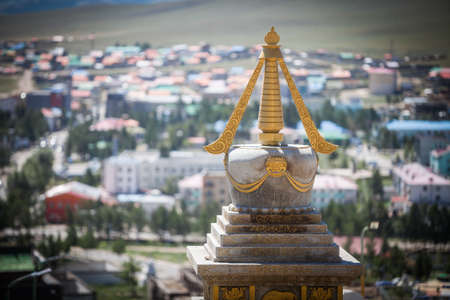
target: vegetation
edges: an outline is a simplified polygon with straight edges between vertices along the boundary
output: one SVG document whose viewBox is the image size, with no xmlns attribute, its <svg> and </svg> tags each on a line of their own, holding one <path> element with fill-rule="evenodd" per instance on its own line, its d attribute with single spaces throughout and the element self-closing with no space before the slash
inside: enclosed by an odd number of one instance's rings
<svg viewBox="0 0 450 300">
<path fill-rule="evenodd" d="M 23 105 L 18 105 L 14 115 L 12 115 L 7 111 L 0 111 L 0 140 L 8 142 L 4 143 L 0 146 L 0 169 L 8 165 L 9 165 L 12 152 L 15 148 L 15 142 L 17 138 L 27 139 L 31 142 L 35 142 L 48 131 L 48 125 L 40 111 L 28 109 Z"/>
<path fill-rule="evenodd" d="M 130 257 L 129 261 L 122 264 L 122 271 L 121 275 L 124 280 L 128 285 L 130 288 L 130 292 L 132 297 L 137 297 L 137 290 L 138 282 L 136 276 L 139 271 L 140 271 L 140 267 L 136 261 L 131 257 Z"/>
<path fill-rule="evenodd" d="M 48 150 L 44 149 L 37 152 L 30 157 L 25 163 L 22 171 L 15 171 L 8 176 L 6 201 L 1 204 L 0 216 L 2 216 L 0 223 L 0 229 L 8 226 L 20 231 L 24 229 L 28 232 L 31 227 L 40 223 L 44 220 L 43 212 L 44 207 L 37 201 L 39 195 L 45 188 L 53 176 L 52 168 L 53 160 L 53 154 Z"/>
<path fill-rule="evenodd" d="M 112 250 L 117 254 L 123 254 L 125 252 L 126 248 L 126 243 L 123 239 L 119 239 L 115 241 L 114 241 L 112 245 Z"/>
<path fill-rule="evenodd" d="M 145 287 L 138 288 L 136 297 L 132 297 L 129 292 L 130 286 L 129 288 L 128 284 L 123 283 L 116 285 L 96 285 L 90 286 L 95 290 L 96 294 L 98 300 L 125 300 L 134 299 L 132 300 L 140 299 L 145 300 Z"/>
<path fill-rule="evenodd" d="M 88 128 L 91 126 L 91 122 L 87 122 L 72 128 L 69 132 L 65 147 L 65 153 L 66 157 L 70 157 L 71 153 L 77 153 L 86 159 L 95 157 L 102 158 L 106 158 L 112 155 L 113 151 L 113 139 L 117 139 L 118 151 L 121 151 L 127 149 L 136 149 L 136 139 L 124 129 L 121 131 L 92 131 Z"/>
<path fill-rule="evenodd" d="M 15 91 L 17 87 L 17 77 L 5 76 L 0 76 L 0 93 L 9 93 Z"/>
</svg>

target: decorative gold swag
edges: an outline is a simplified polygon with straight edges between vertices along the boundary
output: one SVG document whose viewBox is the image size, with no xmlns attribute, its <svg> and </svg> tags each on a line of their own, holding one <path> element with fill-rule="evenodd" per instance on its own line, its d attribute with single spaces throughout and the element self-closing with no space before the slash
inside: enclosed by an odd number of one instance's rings
<svg viewBox="0 0 450 300">
<path fill-rule="evenodd" d="M 306 192 L 312 189 L 314 182 L 315 174 L 310 182 L 306 183 L 302 183 L 297 180 L 291 175 L 287 169 L 287 162 L 285 158 L 278 156 L 273 156 L 266 159 L 265 166 L 266 171 L 262 177 L 254 182 L 247 184 L 243 184 L 238 182 L 233 178 L 228 169 L 228 152 L 225 155 L 224 163 L 227 176 L 234 188 L 240 192 L 246 193 L 250 193 L 258 189 L 264 182 L 269 176 L 274 177 L 280 177 L 285 176 L 293 188 L 300 192 Z M 317 167 L 316 170 L 317 173 Z"/>
</svg>

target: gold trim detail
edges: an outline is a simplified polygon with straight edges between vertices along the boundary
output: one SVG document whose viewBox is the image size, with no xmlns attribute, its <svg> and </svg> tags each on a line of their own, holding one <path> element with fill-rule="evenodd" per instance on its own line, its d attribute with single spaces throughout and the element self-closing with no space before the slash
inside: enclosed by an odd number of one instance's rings
<svg viewBox="0 0 450 300">
<path fill-rule="evenodd" d="M 339 300 L 343 300 L 343 286 L 338 286 L 337 299 Z"/>
<path fill-rule="evenodd" d="M 247 287 L 222 287 L 220 288 L 221 296 L 222 296 L 220 300 L 246 300 L 246 291 Z"/>
<path fill-rule="evenodd" d="M 288 84 L 288 86 L 292 96 L 299 115 L 303 124 L 312 148 L 317 152 L 325 154 L 329 154 L 335 151 L 339 147 L 335 145 L 326 141 L 320 134 L 311 118 L 307 108 L 304 103 L 303 99 L 298 91 L 294 82 L 283 59 L 281 57 L 279 60 L 279 64 L 282 71 Z"/>
<path fill-rule="evenodd" d="M 293 188 L 300 192 L 307 192 L 312 189 L 314 183 L 315 175 L 314 173 L 313 179 L 307 183 L 303 183 L 297 180 L 291 175 L 287 169 L 287 162 L 285 158 L 280 156 L 268 157 L 265 163 L 265 172 L 262 177 L 251 183 L 245 184 L 240 183 L 235 180 L 230 173 L 228 169 L 228 152 L 225 156 L 224 163 L 225 169 L 227 176 L 234 188 L 240 192 L 246 193 L 250 193 L 258 189 L 265 181 L 269 176 L 274 177 L 280 177 L 285 176 Z M 317 174 L 317 167 L 315 172 Z"/>
<path fill-rule="evenodd" d="M 259 75 L 264 63 L 264 59 L 259 59 L 258 63 L 239 101 L 231 115 L 229 120 L 226 125 L 225 129 L 218 139 L 212 143 L 203 148 L 208 152 L 214 154 L 226 153 L 231 145 L 235 135 L 240 122 L 245 111 L 255 85 L 257 81 Z"/>
<path fill-rule="evenodd" d="M 333 295 L 336 290 L 336 288 L 334 287 L 309 287 L 310 291 L 309 295 L 308 300 L 333 300 L 334 296 Z"/>
<path fill-rule="evenodd" d="M 307 298 L 307 286 L 301 286 L 301 300 L 306 300 Z"/>
<path fill-rule="evenodd" d="M 297 300 L 297 298 L 295 294 L 289 291 L 284 291 L 272 290 L 268 292 L 262 297 L 262 300 Z"/>
<path fill-rule="evenodd" d="M 219 300 L 219 287 L 216 285 L 214 285 L 213 288 L 213 300 Z"/>
<path fill-rule="evenodd" d="M 314 124 L 301 96 L 297 89 L 284 61 L 278 45 L 279 40 L 279 36 L 272 27 L 270 32 L 266 34 L 265 39 L 267 45 L 264 45 L 257 65 L 226 126 L 224 131 L 216 141 L 204 147 L 207 152 L 214 154 L 227 153 L 232 143 L 238 127 L 243 115 L 263 65 L 265 65 L 265 74 L 260 109 L 259 123 L 263 132 L 260 136 L 260 140 L 262 144 L 271 145 L 278 145 L 282 140 L 283 135 L 278 132 L 283 126 L 283 116 L 281 106 L 279 86 L 278 69 L 278 63 L 287 81 L 289 89 L 306 132 L 312 148 L 319 153 L 329 154 L 336 150 L 337 146 L 328 142 L 322 137 Z"/>
<path fill-rule="evenodd" d="M 255 286 L 253 285 L 252 284 L 249 288 L 249 299 L 251 300 L 255 300 L 256 296 Z"/>
</svg>

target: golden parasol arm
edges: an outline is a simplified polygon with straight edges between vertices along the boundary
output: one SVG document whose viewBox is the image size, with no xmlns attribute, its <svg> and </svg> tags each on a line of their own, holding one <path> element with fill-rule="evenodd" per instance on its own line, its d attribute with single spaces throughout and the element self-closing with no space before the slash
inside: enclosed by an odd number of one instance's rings
<svg viewBox="0 0 450 300">
<path fill-rule="evenodd" d="M 325 154 L 329 154 L 335 151 L 339 147 L 335 145 L 326 141 L 320 134 L 313 121 L 312 120 L 307 108 L 305 105 L 303 100 L 288 70 L 283 58 L 279 58 L 278 60 L 281 69 L 284 75 L 286 80 L 294 102 L 304 127 L 312 148 L 317 152 Z"/>
<path fill-rule="evenodd" d="M 261 70 L 264 63 L 264 58 L 260 58 L 256 67 L 239 101 L 231 115 L 226 125 L 225 129 L 218 139 L 212 143 L 203 148 L 208 152 L 214 154 L 226 153 L 231 145 L 243 115 L 245 111 L 255 85 Z"/>
</svg>

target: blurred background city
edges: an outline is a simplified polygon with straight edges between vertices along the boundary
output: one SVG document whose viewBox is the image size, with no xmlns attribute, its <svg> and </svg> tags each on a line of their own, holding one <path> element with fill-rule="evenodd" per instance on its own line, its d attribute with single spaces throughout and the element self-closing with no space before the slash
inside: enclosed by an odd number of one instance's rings
<svg viewBox="0 0 450 300">
<path fill-rule="evenodd" d="M 312 205 L 321 211 L 336 242 L 357 258 L 364 259 L 366 271 L 365 299 L 450 299 L 450 52 L 450 1 L 402 1 L 221 0 L 4 0 L 0 2 L 0 298 L 16 299 L 185 299 L 202 294 L 202 287 L 186 258 L 186 245 L 201 245 L 222 206 L 231 203 L 221 155 L 210 155 L 201 148 L 218 138 L 249 79 L 262 48 L 264 34 L 274 25 L 281 36 L 282 54 L 317 127 L 326 140 L 341 146 L 332 155 L 319 155 L 320 165 L 312 193 Z M 285 143 L 309 143 L 284 79 L 280 80 L 285 122 Z M 257 143 L 257 118 L 262 81 L 260 77 L 236 136 L 235 143 Z M 362 293 L 359 280 L 346 288 Z"/>
</svg>

